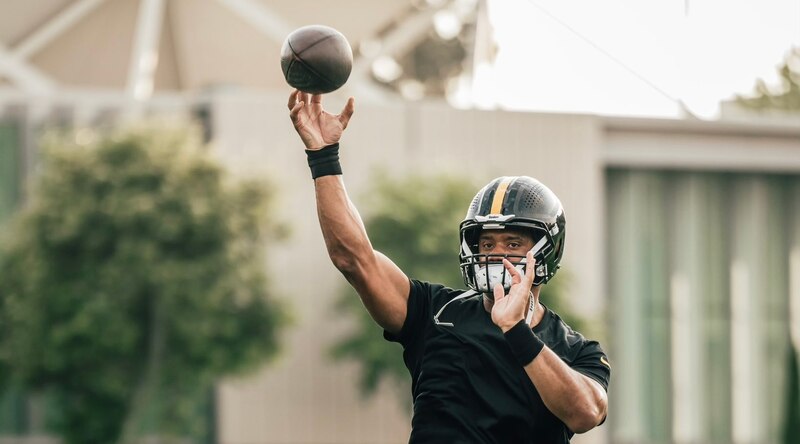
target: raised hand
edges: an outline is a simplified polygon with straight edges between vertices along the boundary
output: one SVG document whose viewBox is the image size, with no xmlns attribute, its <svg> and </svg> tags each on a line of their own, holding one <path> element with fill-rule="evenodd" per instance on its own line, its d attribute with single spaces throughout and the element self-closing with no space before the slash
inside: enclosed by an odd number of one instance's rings
<svg viewBox="0 0 800 444">
<path fill-rule="evenodd" d="M 512 284 L 508 294 L 505 294 L 502 284 L 498 284 L 493 288 L 494 302 L 491 312 L 492 321 L 498 325 L 504 333 L 526 317 L 531 297 L 531 289 L 534 276 L 535 262 L 532 251 L 528 251 L 526 255 L 527 263 L 524 276 L 517 270 L 509 260 L 503 258 L 503 264 L 506 270 L 512 277 Z"/>
<path fill-rule="evenodd" d="M 354 100 L 351 96 L 340 114 L 334 115 L 325 111 L 322 106 L 322 95 L 313 95 L 296 90 L 290 94 L 288 105 L 291 120 L 307 149 L 312 150 L 320 149 L 326 146 L 338 142 L 347 126 L 354 111 Z"/>
</svg>

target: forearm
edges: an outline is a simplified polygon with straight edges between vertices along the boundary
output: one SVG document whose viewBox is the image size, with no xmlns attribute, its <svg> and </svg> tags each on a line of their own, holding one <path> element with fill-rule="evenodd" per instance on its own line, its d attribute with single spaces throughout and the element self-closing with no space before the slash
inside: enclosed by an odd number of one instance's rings
<svg viewBox="0 0 800 444">
<path fill-rule="evenodd" d="M 315 185 L 319 220 L 328 253 L 334 265 L 344 276 L 361 297 L 362 301 L 372 317 L 382 328 L 395 333 L 399 331 L 405 321 L 407 296 L 409 289 L 408 277 L 386 257 L 373 249 L 359 214 L 347 195 L 341 175 L 331 175 L 315 178 Z"/>
<path fill-rule="evenodd" d="M 346 276 L 354 274 L 367 261 L 374 259 L 374 254 L 362 221 L 358 212 L 347 195 L 341 175 L 329 175 L 315 179 L 315 189 L 318 218 L 329 256 L 336 267 Z"/>
<path fill-rule="evenodd" d="M 598 425 L 606 415 L 607 402 L 605 393 L 599 385 L 580 373 L 572 369 L 565 363 L 549 348 L 544 347 L 537 357 L 525 367 L 525 371 L 533 383 L 547 408 L 560 419 L 575 433 L 583 433 Z"/>
<path fill-rule="evenodd" d="M 572 369 L 557 355 L 532 331 L 529 323 L 525 319 L 525 314 L 530 298 L 534 298 L 534 303 L 538 308 L 538 319 L 534 317 L 536 323 L 541 322 L 543 312 L 538 302 L 538 286 L 531 291 L 532 273 L 533 266 L 528 266 L 525 272 L 525 278 L 513 286 L 505 297 L 499 284 L 495 289 L 495 300 L 492 310 L 492 320 L 501 330 L 519 365 L 523 366 L 529 378 L 535 387 L 546 407 L 575 433 L 583 433 L 598 425 L 605 417 L 607 406 L 607 397 L 604 389 L 595 381 Z M 518 280 L 518 273 L 509 262 L 504 260 L 505 268 Z M 530 263 L 536 265 L 531 251 L 525 256 Z"/>
</svg>

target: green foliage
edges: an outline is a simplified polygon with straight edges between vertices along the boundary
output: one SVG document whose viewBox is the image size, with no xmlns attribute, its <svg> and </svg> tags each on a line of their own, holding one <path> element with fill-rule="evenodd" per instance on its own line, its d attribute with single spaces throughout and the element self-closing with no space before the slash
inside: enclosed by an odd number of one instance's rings
<svg viewBox="0 0 800 444">
<path fill-rule="evenodd" d="M 800 47 L 792 49 L 786 57 L 783 63 L 779 69 L 779 73 L 781 78 L 781 85 L 777 90 L 769 88 L 763 80 L 758 80 L 755 89 L 755 96 L 747 98 L 742 96 L 737 97 L 737 102 L 749 108 L 760 110 L 766 110 L 770 109 L 793 112 L 800 112 Z"/>
<path fill-rule="evenodd" d="M 19 195 L 18 184 L 19 166 L 19 158 L 18 147 L 20 144 L 20 130 L 18 126 L 15 122 L 4 122 L 0 119 L 0 226 L 1 228 L 13 211 L 16 206 Z"/>
<path fill-rule="evenodd" d="M 194 400 L 206 395 L 216 378 L 256 367 L 275 354 L 278 345 L 276 335 L 285 318 L 281 307 L 270 297 L 263 267 L 263 244 L 280 233 L 279 227 L 265 223 L 271 192 L 265 185 L 231 182 L 220 167 L 206 155 L 196 134 L 186 129 L 148 127 L 97 135 L 86 130 L 50 137 L 29 206 L 15 217 L 0 254 L 0 368 L 6 367 L 16 382 L 33 390 L 44 390 L 60 407 L 53 426 L 68 443 L 106 444 L 119 439 L 124 427 L 125 439 L 144 432 L 196 436 L 204 431 L 191 419 Z"/>
<path fill-rule="evenodd" d="M 479 186 L 464 180 L 447 177 L 412 177 L 394 181 L 377 174 L 365 203 L 365 224 L 374 248 L 390 257 L 407 275 L 418 279 L 441 283 L 454 288 L 465 288 L 459 268 L 459 226 L 474 195 Z M 359 363 L 362 371 L 359 383 L 362 395 L 371 395 L 384 377 L 402 389 L 404 400 L 410 391 L 410 379 L 402 359 L 402 347 L 383 339 L 382 330 L 371 318 L 361 303 L 357 294 L 349 287 L 345 287 L 337 302 L 337 311 L 356 320 L 356 327 L 353 332 L 336 343 L 331 350 L 334 360 L 350 359 Z M 567 323 L 579 330 L 583 324 L 580 318 L 570 314 L 562 297 L 567 280 L 562 269 L 554 280 L 543 288 L 541 301 L 560 314 Z"/>
<path fill-rule="evenodd" d="M 365 204 L 365 224 L 374 248 L 390 257 L 407 275 L 420 279 L 443 283 L 456 288 L 463 284 L 458 265 L 458 223 L 462 220 L 474 186 L 468 183 L 452 178 L 411 177 L 401 181 L 392 181 L 377 174 Z M 407 394 L 410 390 L 408 372 L 402 360 L 402 347 L 383 339 L 382 330 L 371 318 L 361 303 L 357 294 L 349 286 L 343 289 L 337 303 L 337 311 L 356 319 L 356 329 L 351 334 L 335 344 L 332 350 L 333 359 L 353 359 L 361 364 L 362 374 L 360 386 L 363 395 L 372 394 L 384 376 L 399 385 Z"/>
<path fill-rule="evenodd" d="M 556 275 L 547 284 L 543 286 L 540 295 L 540 302 L 548 308 L 559 315 L 563 321 L 575 330 L 585 335 L 589 329 L 589 323 L 573 311 L 568 297 L 571 278 L 569 271 L 562 266 Z"/>
<path fill-rule="evenodd" d="M 390 257 L 407 275 L 456 287 L 464 284 L 458 267 L 459 239 L 458 227 L 474 194 L 475 186 L 463 180 L 447 177 L 412 177 L 394 181 L 383 177 L 373 180 L 374 185 L 365 202 L 367 218 L 366 225 L 370 238 L 376 249 Z"/>
</svg>

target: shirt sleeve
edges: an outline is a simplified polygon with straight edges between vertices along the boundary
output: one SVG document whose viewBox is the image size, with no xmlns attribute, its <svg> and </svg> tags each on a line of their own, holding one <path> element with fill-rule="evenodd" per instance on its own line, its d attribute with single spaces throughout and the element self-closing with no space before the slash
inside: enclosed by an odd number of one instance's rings
<svg viewBox="0 0 800 444">
<path fill-rule="evenodd" d="M 399 333 L 393 334 L 384 329 L 384 338 L 389 341 L 399 343 L 405 348 L 419 338 L 424 328 L 424 324 L 430 317 L 430 292 L 429 285 L 417 280 L 411 279 L 408 299 L 407 304 L 407 312 L 405 321 Z"/>
<path fill-rule="evenodd" d="M 597 381 L 607 392 L 610 378 L 611 368 L 607 357 L 597 341 L 586 341 L 579 353 L 570 366 L 575 370 Z"/>
</svg>

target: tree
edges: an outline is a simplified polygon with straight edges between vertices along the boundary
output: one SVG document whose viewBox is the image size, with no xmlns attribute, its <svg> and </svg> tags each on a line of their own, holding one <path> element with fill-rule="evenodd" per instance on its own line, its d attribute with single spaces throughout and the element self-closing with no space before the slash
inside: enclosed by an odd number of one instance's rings
<svg viewBox="0 0 800 444">
<path fill-rule="evenodd" d="M 737 96 L 737 102 L 748 108 L 759 110 L 765 110 L 770 109 L 793 112 L 800 112 L 800 47 L 790 49 L 783 63 L 778 70 L 781 78 L 781 85 L 775 89 L 768 87 L 764 81 L 759 79 L 756 84 L 754 97 L 747 97 Z"/>
<path fill-rule="evenodd" d="M 392 180 L 377 174 L 365 205 L 365 224 L 374 248 L 389 256 L 406 274 L 415 278 L 444 284 L 453 288 L 464 288 L 464 283 L 458 267 L 459 225 L 478 187 L 467 181 L 445 176 L 432 177 L 414 176 L 399 180 Z M 361 303 L 357 294 L 348 285 L 337 300 L 336 311 L 355 319 L 355 330 L 334 344 L 330 352 L 335 360 L 355 360 L 361 367 L 360 390 L 364 396 L 372 394 L 381 380 L 386 379 L 402 390 L 404 402 L 410 390 L 410 379 L 402 358 L 402 347 L 383 339 L 381 328 L 373 321 Z M 563 269 L 560 274 L 542 289 L 541 301 L 558 312 L 567 323 L 579 329 L 582 319 L 569 313 L 562 296 L 569 279 Z"/>
<path fill-rule="evenodd" d="M 254 368 L 275 354 L 278 347 L 276 335 L 286 318 L 269 291 L 263 267 L 264 241 L 279 237 L 282 228 L 265 220 L 272 192 L 262 184 L 233 182 L 203 150 L 196 133 L 185 129 L 149 127 L 96 134 L 83 130 L 49 139 L 29 205 L 16 216 L 0 252 L 0 369 L 7 368 L 11 379 L 30 390 L 43 391 L 56 406 L 51 426 L 67 443 L 104 444 L 150 434 L 200 437 L 203 425 L 192 420 L 195 401 L 205 396 L 218 377 Z"/>
</svg>

